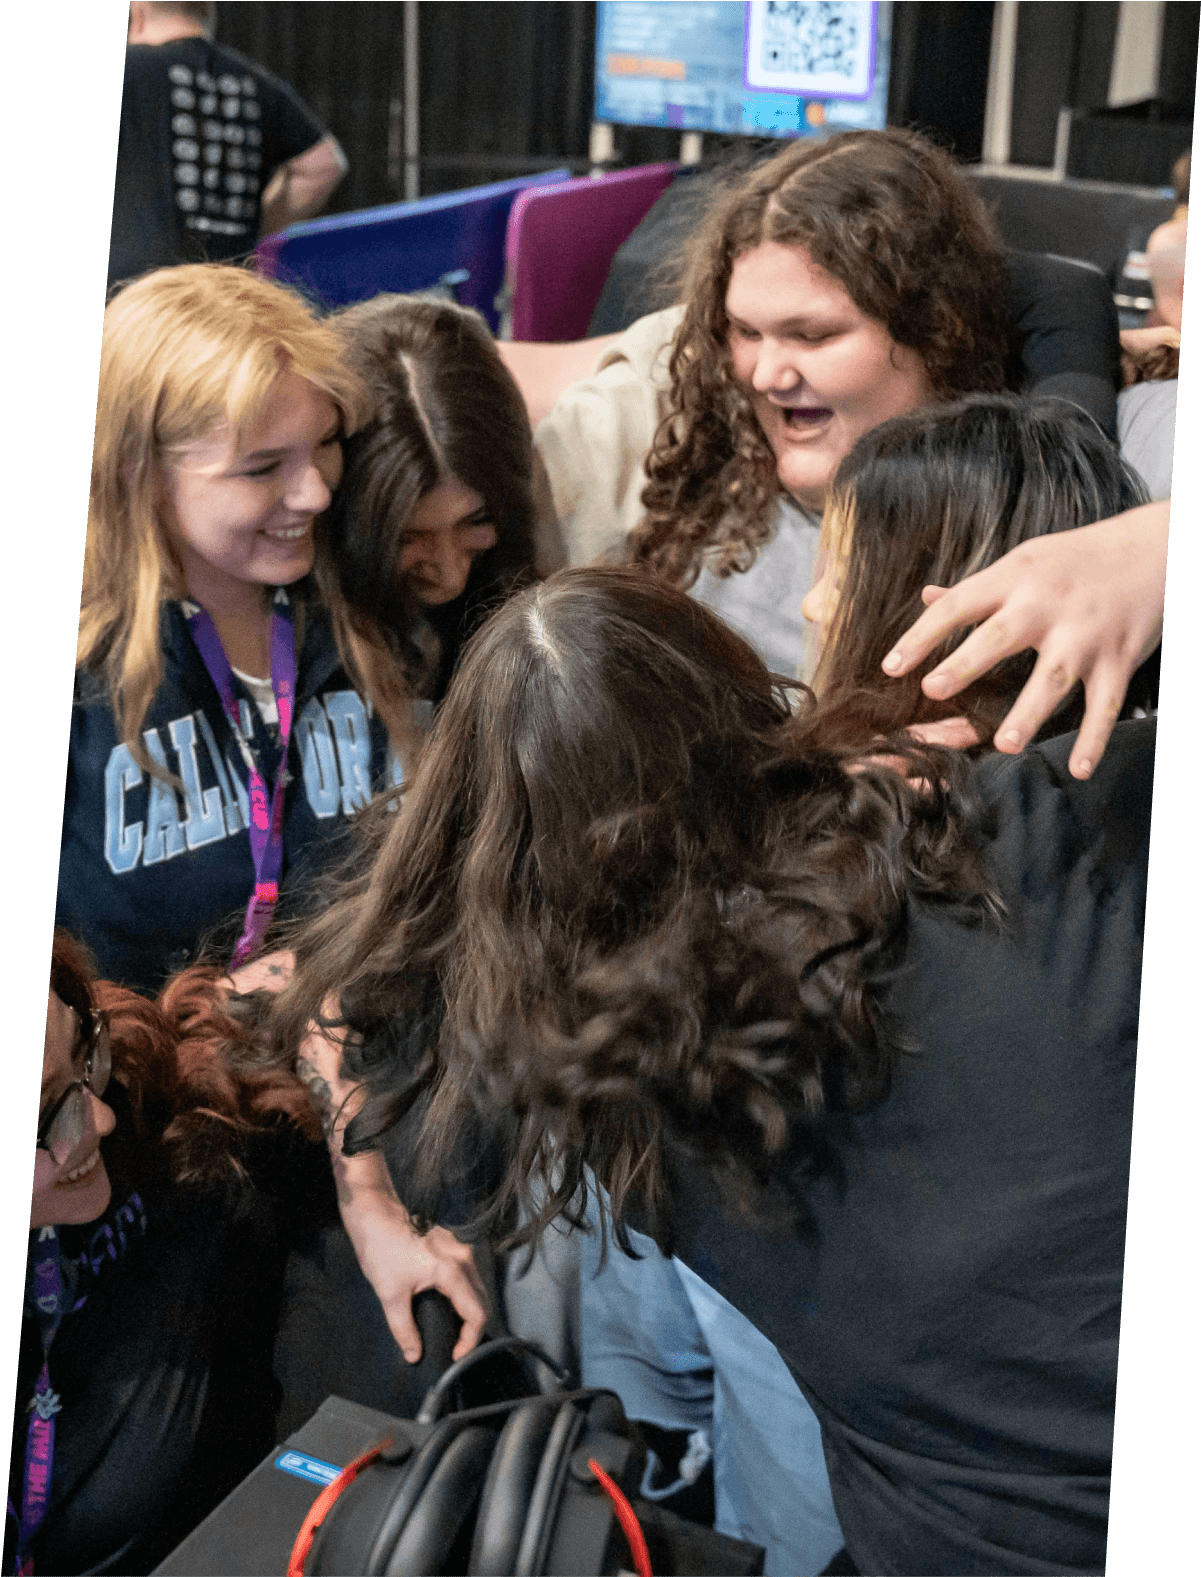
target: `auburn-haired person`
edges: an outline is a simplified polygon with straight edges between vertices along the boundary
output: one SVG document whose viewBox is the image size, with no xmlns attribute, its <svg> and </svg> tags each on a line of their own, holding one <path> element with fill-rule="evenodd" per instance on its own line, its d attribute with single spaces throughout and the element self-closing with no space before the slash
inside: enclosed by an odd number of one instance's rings
<svg viewBox="0 0 1201 1577">
<path fill-rule="evenodd" d="M 253 1032 L 226 1013 L 228 986 L 217 970 L 191 970 L 158 1003 L 96 980 L 94 965 L 79 944 L 60 931 L 54 941 L 31 1208 L 27 1291 L 20 1351 L 6 1537 L 7 1569 L 148 1572 L 271 1446 L 276 1393 L 270 1362 L 283 1257 L 272 1209 L 248 1179 L 247 1162 L 254 1135 L 284 1122 L 319 1134 L 318 1119 L 302 1088 L 285 1072 L 267 1066 L 234 1074 L 226 1053 L 237 1044 L 246 1052 Z"/>
<path fill-rule="evenodd" d="M 845 132 L 817 142 L 801 139 L 755 169 L 732 175 L 712 201 L 689 251 L 681 295 L 687 304 L 671 355 L 671 415 L 661 426 L 647 464 L 646 517 L 630 538 L 634 557 L 679 583 L 690 584 L 705 559 L 717 574 L 746 569 L 770 535 L 773 509 L 781 487 L 820 515 L 824 485 L 854 438 L 869 425 L 923 402 L 1005 387 L 1005 257 L 983 203 L 947 154 L 918 134 L 891 127 L 885 131 Z M 767 247 L 793 249 L 802 255 L 812 276 L 797 301 L 832 282 L 853 306 L 834 300 L 820 322 L 797 321 L 791 334 L 798 347 L 828 349 L 827 368 L 857 348 L 845 342 L 857 315 L 882 331 L 881 342 L 893 366 L 912 365 L 917 376 L 883 408 L 879 393 L 854 381 L 855 368 L 838 366 L 828 390 L 817 372 L 809 402 L 834 419 L 823 438 L 815 418 L 804 440 L 815 453 L 807 475 L 792 482 L 784 459 L 802 436 L 765 431 L 775 388 L 740 365 L 739 343 L 759 334 L 759 280 L 739 292 L 740 316 L 730 316 L 737 266 Z M 753 310 L 740 312 L 744 296 Z"/>
</svg>

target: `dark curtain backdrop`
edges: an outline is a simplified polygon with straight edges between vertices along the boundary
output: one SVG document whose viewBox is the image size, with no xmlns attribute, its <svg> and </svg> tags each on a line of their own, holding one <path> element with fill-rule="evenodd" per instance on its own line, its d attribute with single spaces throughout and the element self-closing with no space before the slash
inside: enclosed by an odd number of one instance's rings
<svg viewBox="0 0 1201 1577">
<path fill-rule="evenodd" d="M 584 167 L 592 109 L 595 4 L 547 0 L 500 4 L 424 0 L 419 9 L 421 193 L 426 194 L 501 179 L 561 160 Z M 337 136 L 350 160 L 350 173 L 330 204 L 329 212 L 347 211 L 402 199 L 403 7 L 398 3 L 248 2 L 219 4 L 217 38 L 248 54 L 291 83 Z M 895 6 L 890 119 L 920 126 L 968 159 L 979 158 L 993 4 L 906 3 Z M 677 157 L 680 133 L 666 128 L 616 127 L 615 152 L 621 163 L 634 164 Z"/>
<path fill-rule="evenodd" d="M 1201 4 L 1174 0 L 1165 7 L 1159 90 L 1153 101 L 1110 113 L 1106 107 L 1119 7 L 1104 0 L 1078 0 L 1074 3 L 1024 3 L 1019 10 L 1010 158 L 1014 164 L 1049 167 L 1053 161 L 1057 117 L 1061 105 L 1075 109 L 1081 115 L 1074 126 L 1068 168 L 1071 175 L 1150 185 L 1166 184 L 1174 157 L 1190 144 Z"/>
<path fill-rule="evenodd" d="M 595 5 L 547 0 L 500 4 L 423 1 L 419 9 L 420 133 L 422 195 L 506 178 L 564 158 L 586 161 L 591 113 Z M 350 172 L 329 206 L 332 213 L 400 200 L 404 194 L 402 151 L 403 101 L 403 6 L 398 3 L 331 3 L 303 0 L 299 3 L 229 3 L 218 5 L 217 40 L 240 49 L 289 82 L 337 136 L 350 160 Z"/>
<path fill-rule="evenodd" d="M 561 0 L 497 4 L 426 0 L 419 6 L 421 193 L 428 194 L 505 178 L 562 161 L 583 169 L 591 122 L 595 4 Z M 1117 127 L 1104 115 L 1118 8 L 1104 0 L 1042 1 L 1020 6 L 1011 157 L 1014 163 L 1048 166 L 1052 163 L 1056 119 L 1061 103 L 1096 112 L 1074 138 L 1072 172 L 1157 185 L 1166 181 L 1171 160 L 1189 139 L 1201 1 L 1167 5 L 1159 102 Z M 335 213 L 403 198 L 403 6 L 397 3 L 248 2 L 219 5 L 217 35 L 289 81 L 330 127 L 346 150 L 352 169 L 329 207 Z M 891 122 L 919 127 L 969 161 L 980 158 L 993 10 L 992 3 L 924 3 L 902 0 L 895 6 L 889 113 Z M 616 156 L 627 165 L 677 157 L 680 134 L 667 128 L 616 127 Z M 706 152 L 720 153 L 721 143 L 710 137 Z"/>
</svg>

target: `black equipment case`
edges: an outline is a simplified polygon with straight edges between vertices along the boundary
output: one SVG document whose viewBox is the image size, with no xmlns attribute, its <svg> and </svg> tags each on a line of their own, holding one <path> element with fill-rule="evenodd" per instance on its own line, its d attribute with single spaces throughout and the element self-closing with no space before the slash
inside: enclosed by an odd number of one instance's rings
<svg viewBox="0 0 1201 1577">
<path fill-rule="evenodd" d="M 763 1571 L 763 1549 L 715 1532 L 636 1497 L 645 1454 L 612 1392 L 557 1390 L 439 1415 L 438 1400 L 432 1391 L 417 1420 L 402 1419 L 331 1396 L 310 1420 L 278 1447 L 155 1570 L 168 1577 L 284 1577 L 299 1533 L 318 1497 L 348 1464 L 388 1441 L 328 1508 L 303 1561 L 292 1566 L 309 1576 L 385 1573 L 390 1577 L 433 1577 L 442 1573 L 597 1577 L 636 1569 L 636 1556 L 589 1462 L 594 1462 L 624 1491 L 640 1526 L 654 1574 L 750 1576 Z"/>
</svg>

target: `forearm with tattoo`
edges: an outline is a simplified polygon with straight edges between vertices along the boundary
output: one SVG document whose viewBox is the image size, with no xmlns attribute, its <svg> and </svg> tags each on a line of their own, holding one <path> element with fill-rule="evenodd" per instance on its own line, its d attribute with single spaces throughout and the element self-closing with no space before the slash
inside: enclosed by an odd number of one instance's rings
<svg viewBox="0 0 1201 1577">
<path fill-rule="evenodd" d="M 329 1084 L 311 1058 L 302 1053 L 298 1058 L 296 1068 L 297 1076 L 308 1090 L 320 1115 L 323 1132 L 328 1143 L 333 1137 L 335 1125 L 335 1115 L 332 1092 Z"/>
</svg>

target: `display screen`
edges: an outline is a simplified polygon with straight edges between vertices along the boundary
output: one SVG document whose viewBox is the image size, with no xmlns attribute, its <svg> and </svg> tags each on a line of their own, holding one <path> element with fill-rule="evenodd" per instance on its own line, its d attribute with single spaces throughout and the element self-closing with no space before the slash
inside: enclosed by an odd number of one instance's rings
<svg viewBox="0 0 1201 1577">
<path fill-rule="evenodd" d="M 601 0 L 597 7 L 594 120 L 748 135 L 796 136 L 850 128 L 881 128 L 886 124 L 892 0 L 697 0 Z"/>
</svg>

